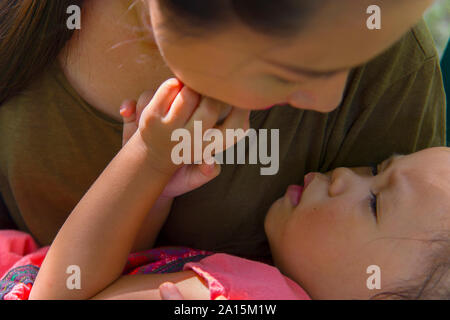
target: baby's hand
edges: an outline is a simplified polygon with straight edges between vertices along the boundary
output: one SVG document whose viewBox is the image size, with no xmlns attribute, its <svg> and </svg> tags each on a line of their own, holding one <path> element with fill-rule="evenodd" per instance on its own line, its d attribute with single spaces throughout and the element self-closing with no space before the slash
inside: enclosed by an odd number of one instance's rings
<svg viewBox="0 0 450 320">
<path fill-rule="evenodd" d="M 124 119 L 123 146 L 139 130 L 150 150 L 154 153 L 152 157 L 153 161 L 160 161 L 160 170 L 170 172 L 171 168 L 175 167 L 175 173 L 164 191 L 162 196 L 175 197 L 198 188 L 216 177 L 220 172 L 220 165 L 206 165 L 208 164 L 175 166 L 170 158 L 172 148 L 175 144 L 170 140 L 173 129 L 184 128 L 190 131 L 193 137 L 193 127 L 194 121 L 202 121 L 204 132 L 215 125 L 219 117 L 221 105 L 209 98 L 203 98 L 198 94 L 174 78 L 165 82 L 158 90 L 156 94 L 149 92 L 142 94 L 137 103 L 132 100 L 125 101 L 121 108 L 121 114 Z M 236 126 L 248 130 L 249 111 L 236 110 L 232 112 L 218 129 L 224 130 Z"/>
<path fill-rule="evenodd" d="M 219 120 L 221 111 L 229 105 L 207 97 L 203 97 L 176 79 L 170 79 L 163 83 L 150 100 L 151 93 L 143 94 L 137 104 L 137 120 L 139 124 L 140 139 L 146 147 L 147 154 L 154 167 L 161 172 L 171 175 L 181 166 L 172 159 L 172 152 L 179 142 L 171 140 L 175 130 L 182 129 L 190 135 L 191 139 L 190 147 L 191 155 L 190 159 L 201 159 L 207 146 L 203 144 L 203 148 L 195 148 L 197 135 L 194 135 L 195 122 L 201 122 L 202 131 L 200 138 L 203 138 L 206 131 L 213 128 L 219 130 L 223 137 L 226 137 L 226 129 L 232 129 L 239 128 L 245 131 L 249 126 L 249 115 L 250 111 L 234 108 L 226 119 L 220 126 L 216 126 Z M 215 151 L 220 152 L 237 143 L 236 139 L 229 145 L 229 139 L 223 139 L 224 143 L 221 149 Z M 144 110 L 139 114 L 140 109 Z M 213 159 L 204 159 L 209 161 Z"/>
<path fill-rule="evenodd" d="M 220 172 L 220 166 L 203 164 L 199 165 L 186 165 L 177 170 L 172 178 L 164 190 L 162 194 L 163 197 L 171 198 L 176 197 L 193 190 L 205 184 L 216 177 Z M 134 135 L 138 128 L 139 117 L 137 115 L 137 103 L 133 100 L 127 100 L 122 103 L 120 111 L 124 121 L 122 146 L 126 145 L 130 138 Z"/>
</svg>

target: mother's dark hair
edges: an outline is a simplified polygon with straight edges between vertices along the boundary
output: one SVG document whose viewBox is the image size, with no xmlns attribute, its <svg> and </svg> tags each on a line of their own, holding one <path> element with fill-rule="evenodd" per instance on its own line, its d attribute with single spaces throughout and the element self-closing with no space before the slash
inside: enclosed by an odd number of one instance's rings
<svg viewBox="0 0 450 320">
<path fill-rule="evenodd" d="M 307 23 L 315 10 L 327 2 L 327 0 L 239 0 L 163 0 L 157 0 L 164 14 L 169 17 L 167 26 L 171 28 L 176 28 L 185 34 L 204 35 L 212 34 L 212 30 L 224 29 L 229 21 L 230 16 L 235 18 L 245 26 L 259 33 L 280 38 L 288 38 L 301 30 L 301 27 Z"/>
<path fill-rule="evenodd" d="M 67 28 L 66 23 L 68 16 L 66 12 L 70 5 L 81 5 L 84 0 L 0 0 L 0 105 L 8 99 L 21 91 L 46 68 L 49 64 L 53 62 L 67 41 L 71 38 L 73 31 Z"/>
</svg>

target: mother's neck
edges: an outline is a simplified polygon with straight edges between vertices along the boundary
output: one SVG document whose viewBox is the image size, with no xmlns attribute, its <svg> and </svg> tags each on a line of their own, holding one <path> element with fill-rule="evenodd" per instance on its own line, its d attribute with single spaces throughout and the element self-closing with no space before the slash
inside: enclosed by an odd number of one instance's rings
<svg viewBox="0 0 450 320">
<path fill-rule="evenodd" d="M 90 0 L 85 2 L 82 17 L 82 26 L 61 53 L 58 59 L 69 82 L 85 101 L 100 111 L 119 121 L 122 119 L 119 113 L 120 104 L 126 99 L 137 99 L 141 93 L 147 90 L 156 90 L 162 82 L 173 76 L 160 54 L 157 46 L 153 40 L 151 32 L 146 28 L 141 18 L 141 13 L 145 10 L 140 1 L 121 0 L 109 1 L 102 1 Z"/>
</svg>

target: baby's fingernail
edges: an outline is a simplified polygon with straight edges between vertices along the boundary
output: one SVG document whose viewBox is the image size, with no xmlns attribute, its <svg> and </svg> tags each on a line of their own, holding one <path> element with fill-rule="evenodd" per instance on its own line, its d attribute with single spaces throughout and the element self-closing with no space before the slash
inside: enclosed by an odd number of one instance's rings
<svg viewBox="0 0 450 320">
<path fill-rule="evenodd" d="M 132 110 L 127 106 L 121 106 L 120 110 L 120 114 L 121 116 L 126 118 L 131 116 L 132 114 Z"/>
<path fill-rule="evenodd" d="M 205 162 L 204 169 L 206 174 L 209 175 L 210 175 L 216 171 L 216 164 L 214 160 L 213 159 L 209 159 L 208 161 L 212 161 L 214 162 L 210 164 L 206 163 Z"/>
</svg>

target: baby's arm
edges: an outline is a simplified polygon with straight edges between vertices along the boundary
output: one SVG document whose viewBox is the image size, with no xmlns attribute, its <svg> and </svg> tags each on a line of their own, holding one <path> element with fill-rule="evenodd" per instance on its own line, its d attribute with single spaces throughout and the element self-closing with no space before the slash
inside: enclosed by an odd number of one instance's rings
<svg viewBox="0 0 450 320">
<path fill-rule="evenodd" d="M 154 155 L 150 154 L 148 146 L 141 133 L 137 132 L 115 157 L 87 192 L 72 212 L 57 235 L 42 265 L 30 295 L 30 299 L 87 299 L 98 293 L 118 278 L 121 274 L 136 237 L 147 215 L 172 176 L 161 169 L 161 163 L 154 163 Z M 181 88 L 172 81 L 165 83 L 155 95 L 154 111 L 158 112 L 158 108 L 167 110 L 169 106 L 161 104 L 175 98 Z M 69 290 L 66 284 L 68 277 L 67 268 L 72 265 L 79 266 L 81 273 L 81 290 Z M 155 221 L 163 221 L 166 217 L 154 217 Z M 158 132 L 154 132 L 153 140 L 158 138 Z M 159 130 L 165 130 L 163 126 Z"/>
<path fill-rule="evenodd" d="M 152 242 L 167 217 L 173 197 L 193 189 L 202 185 L 218 175 L 221 166 L 206 167 L 206 175 L 194 165 L 177 166 L 170 160 L 172 150 L 176 143 L 171 141 L 171 135 L 176 129 L 183 128 L 193 135 L 194 121 L 203 121 L 205 131 L 215 125 L 219 117 L 219 105 L 208 98 L 201 99 L 200 95 L 185 87 L 177 80 L 171 79 L 161 86 L 143 112 L 138 130 L 111 162 L 76 206 L 58 233 L 49 250 L 39 272 L 30 295 L 30 299 L 90 299 L 104 290 L 120 277 L 130 252 L 143 225 L 149 222 L 148 241 Z M 223 132 L 228 128 L 249 128 L 249 111 L 232 110 L 224 123 L 217 128 Z M 66 284 L 71 275 L 66 273 L 70 266 L 76 266 L 80 270 L 81 289 L 70 290 Z"/>
<path fill-rule="evenodd" d="M 160 196 L 155 203 L 143 224 L 139 233 L 136 238 L 135 244 L 132 250 L 133 252 L 146 250 L 153 247 L 160 229 L 161 229 L 171 208 L 174 198 L 191 191 L 205 184 L 216 177 L 220 171 L 220 166 L 210 165 L 203 163 L 196 165 L 186 165 L 180 168 L 172 177 Z M 143 111 L 150 101 L 153 94 L 152 92 L 146 92 L 141 95 L 139 102 L 132 100 L 127 100 L 123 102 L 120 109 L 120 113 L 123 118 L 124 125 L 123 130 L 123 146 L 127 144 L 129 140 L 138 129 L 140 117 Z"/>
<path fill-rule="evenodd" d="M 112 161 L 96 181 L 71 213 L 56 237 L 43 263 L 31 293 L 29 299 L 85 299 L 94 295 L 107 286 L 122 273 L 125 263 L 135 241 L 136 236 L 147 214 L 170 178 L 149 166 L 149 161 L 139 139 L 139 135 L 135 135 Z M 68 290 L 66 283 L 68 276 L 66 269 L 72 265 L 79 266 L 81 271 L 81 290 Z M 154 217 L 157 221 L 163 217 Z"/>
<path fill-rule="evenodd" d="M 157 237 L 170 211 L 174 198 L 169 195 L 165 195 L 163 190 L 163 192 L 155 202 L 143 223 L 137 235 L 131 251 L 136 252 L 147 250 L 153 247 Z M 153 95 L 146 93 L 142 94 L 140 100 L 140 105 L 137 105 L 136 100 L 127 100 L 123 102 L 120 108 L 120 113 L 123 119 L 123 128 L 122 147 L 124 147 L 135 133 L 138 129 L 139 123 L 139 118 L 143 110 L 150 100 Z"/>
</svg>

